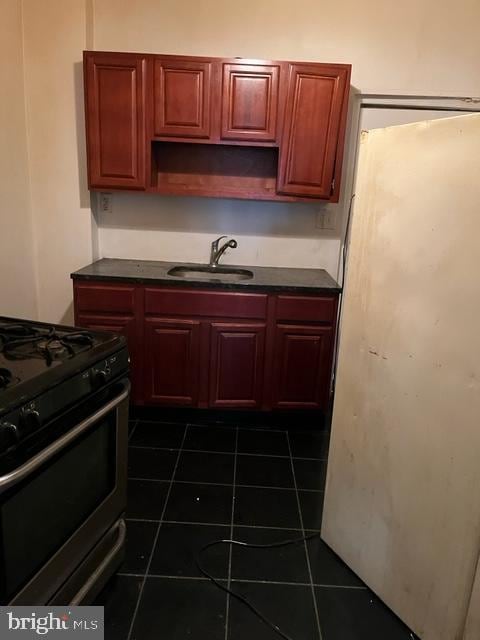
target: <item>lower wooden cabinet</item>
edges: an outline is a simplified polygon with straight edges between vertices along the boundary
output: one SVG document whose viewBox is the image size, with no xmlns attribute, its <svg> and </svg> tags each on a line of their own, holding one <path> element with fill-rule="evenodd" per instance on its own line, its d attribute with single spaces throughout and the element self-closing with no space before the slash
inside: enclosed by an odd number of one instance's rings
<svg viewBox="0 0 480 640">
<path fill-rule="evenodd" d="M 273 395 L 275 408 L 289 408 L 322 409 L 326 407 L 328 400 L 333 342 L 333 326 L 277 325 L 276 332 L 274 366 Z"/>
<path fill-rule="evenodd" d="M 266 324 L 228 323 L 212 323 L 210 335 L 210 351 L 211 355 L 209 373 L 210 382 L 209 389 L 209 406 L 214 407 L 237 407 L 260 408 L 262 403 L 264 355 Z"/>
<path fill-rule="evenodd" d="M 144 371 L 145 399 L 146 403 L 187 406 L 197 406 L 199 391 L 200 341 L 200 322 L 195 320 L 168 320 L 156 319 L 146 319 L 144 338 Z"/>
<path fill-rule="evenodd" d="M 135 404 L 211 408 L 324 410 L 328 408 L 338 295 L 325 293 L 316 295 L 274 294 L 166 287 L 78 281 L 75 285 L 75 314 L 77 325 L 87 328 L 109 330 L 126 336 L 131 358 L 132 400 Z"/>
</svg>

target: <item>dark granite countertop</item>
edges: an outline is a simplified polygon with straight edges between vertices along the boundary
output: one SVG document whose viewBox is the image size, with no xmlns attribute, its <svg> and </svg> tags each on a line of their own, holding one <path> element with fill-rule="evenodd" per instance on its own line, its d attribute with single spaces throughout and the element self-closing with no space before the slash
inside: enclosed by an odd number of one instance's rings
<svg viewBox="0 0 480 640">
<path fill-rule="evenodd" d="M 302 292 L 315 293 L 321 292 L 338 293 L 342 290 L 335 280 L 323 269 L 314 269 L 275 267 L 263 267 L 240 265 L 230 265 L 224 264 L 220 266 L 244 269 L 248 269 L 254 273 L 253 278 L 234 282 L 229 282 L 211 278 L 207 272 L 204 277 L 193 279 L 169 276 L 167 271 L 176 266 L 192 267 L 205 266 L 200 264 L 173 262 L 133 260 L 109 258 L 103 258 L 71 274 L 73 280 L 127 281 L 139 283 L 202 288 L 210 288 L 242 291 L 249 290 Z"/>
</svg>

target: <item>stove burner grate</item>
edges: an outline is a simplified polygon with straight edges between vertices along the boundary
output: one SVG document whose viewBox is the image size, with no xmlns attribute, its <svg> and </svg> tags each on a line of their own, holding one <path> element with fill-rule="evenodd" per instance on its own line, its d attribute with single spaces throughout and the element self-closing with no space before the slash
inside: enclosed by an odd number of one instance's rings
<svg viewBox="0 0 480 640">
<path fill-rule="evenodd" d="M 87 331 L 60 332 L 53 327 L 39 327 L 18 323 L 0 324 L 0 352 L 9 360 L 23 360 L 33 358 L 43 358 L 49 367 L 54 360 L 72 357 L 77 353 L 93 346 L 93 336 Z"/>
</svg>

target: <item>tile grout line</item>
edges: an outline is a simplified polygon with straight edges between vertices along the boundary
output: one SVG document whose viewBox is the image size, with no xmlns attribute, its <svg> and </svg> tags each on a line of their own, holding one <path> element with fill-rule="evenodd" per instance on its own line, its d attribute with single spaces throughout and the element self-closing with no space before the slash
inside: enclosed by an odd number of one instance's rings
<svg viewBox="0 0 480 640">
<path fill-rule="evenodd" d="M 239 430 L 237 426 L 235 437 L 234 465 L 233 470 L 233 484 L 232 503 L 230 529 L 230 540 L 234 539 L 233 538 L 234 525 L 235 503 L 236 476 L 238 441 Z M 225 627 L 225 640 L 228 640 L 229 624 L 230 598 L 230 594 L 227 592 L 226 604 Z M 227 574 L 227 588 L 230 589 L 231 583 L 232 556 L 233 554 L 233 545 L 229 544 L 228 576 Z"/>
<path fill-rule="evenodd" d="M 239 426 L 234 426 L 227 423 L 217 423 L 205 425 L 200 424 L 196 423 L 189 423 L 188 422 L 189 426 L 202 429 L 203 428 L 215 428 L 226 431 L 234 431 L 242 429 L 246 431 L 257 431 L 278 433 L 282 433 L 286 430 L 278 429 L 273 429 L 257 427 Z"/>
<path fill-rule="evenodd" d="M 271 584 L 283 586 L 295 586 L 310 587 L 312 586 L 320 588 L 341 589 L 368 590 L 368 587 L 364 586 L 346 585 L 333 585 L 327 584 L 313 583 L 307 582 L 307 583 L 284 581 L 264 580 L 242 579 L 233 579 L 232 582 L 234 583 L 263 584 L 267 585 Z"/>
<path fill-rule="evenodd" d="M 214 422 L 207 424 L 200 424 L 197 422 L 167 422 L 160 420 L 151 420 L 144 418 L 132 418 L 132 420 L 138 420 L 138 422 L 143 422 L 149 424 L 167 424 L 173 426 L 177 426 L 180 428 L 184 423 L 189 427 L 194 427 L 200 429 L 219 429 L 223 431 L 234 431 L 237 429 L 242 429 L 245 431 L 264 431 L 267 433 L 285 433 L 288 429 L 270 429 L 267 427 L 249 427 L 245 425 L 241 426 L 234 426 L 225 422 Z M 304 430 L 299 432 L 300 433 L 309 432 L 309 428 Z"/>
<path fill-rule="evenodd" d="M 209 429 L 215 428 L 227 431 L 234 431 L 237 429 L 243 429 L 247 431 L 257 431 L 279 433 L 284 433 L 287 429 L 272 429 L 267 427 L 263 428 L 262 427 L 236 426 L 229 425 L 228 423 L 216 423 L 202 424 L 189 422 L 183 423 L 177 423 L 173 421 L 164 421 L 148 419 L 136 418 L 139 422 L 154 424 L 166 424 L 174 426 L 178 425 L 180 427 L 184 424 L 191 427 Z"/>
<path fill-rule="evenodd" d="M 308 571 L 309 576 L 314 609 L 319 635 L 319 640 L 323 640 L 317 603 L 316 600 L 315 591 L 309 556 L 307 543 L 304 539 L 304 547 Z M 297 485 L 294 464 L 292 456 L 289 436 L 288 431 L 286 434 L 288 446 L 290 454 L 290 459 L 296 497 L 301 529 L 302 529 L 302 534 L 305 538 L 305 532 L 300 500 Z"/>
<path fill-rule="evenodd" d="M 162 524 L 170 524 L 200 526 L 210 526 L 227 528 L 231 526 L 227 523 L 213 523 L 201 522 L 185 521 L 169 520 L 163 519 Z M 302 532 L 302 529 L 294 527 L 282 527 L 263 525 L 241 524 L 236 523 L 233 525 L 238 528 L 264 529 L 286 531 L 295 531 Z M 161 521 L 159 519 L 137 518 L 127 516 L 126 521 L 150 523 L 157 523 Z M 314 532 L 319 532 L 321 529 L 309 528 L 305 531 Z"/>
<path fill-rule="evenodd" d="M 186 453 L 211 454 L 224 455 L 235 455 L 235 452 L 231 451 L 206 450 L 202 449 L 187 449 L 183 448 L 181 452 Z M 259 457 L 278 458 L 287 460 L 291 460 L 289 455 L 242 452 L 237 452 L 237 456 L 248 456 Z M 174 447 L 163 447 L 151 445 L 138 445 L 132 444 L 128 446 L 133 449 L 169 451 L 171 452 L 178 451 L 178 448 Z M 328 458 L 322 457 L 306 457 L 292 456 L 294 460 L 300 460 L 316 462 L 327 462 Z"/>
<path fill-rule="evenodd" d="M 296 487 L 284 487 L 264 485 L 256 485 L 240 484 L 236 483 L 235 485 L 237 488 L 277 490 L 282 491 L 296 491 Z M 234 485 L 230 483 L 199 482 L 188 480 L 175 480 L 174 482 L 178 484 L 203 485 L 212 486 L 232 487 Z M 131 476 L 127 479 L 134 481 L 156 482 L 163 483 L 168 483 L 171 481 L 158 478 L 148 478 L 135 476 Z M 300 488 L 299 491 L 314 493 L 324 493 L 324 489 L 306 489 Z"/>
<path fill-rule="evenodd" d="M 311 587 L 311 583 L 283 581 L 244 579 L 239 578 L 230 580 L 233 583 L 256 584 L 302 587 Z M 157 574 L 149 574 L 148 577 L 151 578 L 170 580 L 209 581 L 208 577 L 200 576 L 187 576 L 179 575 Z M 328 589 L 349 589 L 354 590 L 367 591 L 369 587 L 357 585 L 341 585 L 313 583 L 313 587 Z M 144 577 L 143 574 L 124 572 L 120 572 L 116 575 L 124 577 Z M 220 582 L 229 582 L 224 578 L 215 578 Z"/>
<path fill-rule="evenodd" d="M 134 626 L 143 594 L 146 582 L 159 536 L 163 520 L 169 499 L 181 453 L 183 444 L 185 440 L 188 426 L 185 424 L 183 437 L 172 474 L 168 489 L 166 495 L 161 515 L 154 538 L 152 547 L 139 592 L 135 608 L 132 617 L 127 637 L 127 640 L 131 640 Z"/>
</svg>

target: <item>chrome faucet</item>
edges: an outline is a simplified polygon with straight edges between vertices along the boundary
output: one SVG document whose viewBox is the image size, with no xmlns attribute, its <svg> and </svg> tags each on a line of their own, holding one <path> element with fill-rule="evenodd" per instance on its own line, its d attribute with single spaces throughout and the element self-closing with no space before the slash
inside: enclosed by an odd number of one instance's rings
<svg viewBox="0 0 480 640">
<path fill-rule="evenodd" d="M 238 247 L 236 239 L 231 239 L 226 242 L 219 248 L 219 242 L 223 239 L 228 237 L 226 236 L 221 236 L 211 243 L 211 248 L 210 261 L 209 266 L 212 268 L 217 268 L 219 260 L 225 251 L 229 248 L 234 248 Z"/>
</svg>

